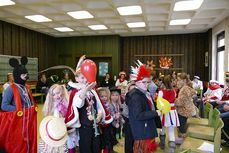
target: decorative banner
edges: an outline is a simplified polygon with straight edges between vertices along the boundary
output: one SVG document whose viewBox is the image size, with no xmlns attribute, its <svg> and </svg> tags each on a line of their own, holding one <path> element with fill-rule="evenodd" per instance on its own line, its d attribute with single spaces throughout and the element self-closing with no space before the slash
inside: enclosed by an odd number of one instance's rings
<svg viewBox="0 0 229 153">
<path fill-rule="evenodd" d="M 161 68 L 165 69 L 169 69 L 171 66 L 172 65 L 173 65 L 171 58 L 172 57 L 160 57 L 159 61 L 160 65 Z"/>
<path fill-rule="evenodd" d="M 149 61 L 148 59 L 147 61 L 147 65 L 150 69 L 152 71 L 156 65 L 154 64 L 153 60 Z"/>
</svg>

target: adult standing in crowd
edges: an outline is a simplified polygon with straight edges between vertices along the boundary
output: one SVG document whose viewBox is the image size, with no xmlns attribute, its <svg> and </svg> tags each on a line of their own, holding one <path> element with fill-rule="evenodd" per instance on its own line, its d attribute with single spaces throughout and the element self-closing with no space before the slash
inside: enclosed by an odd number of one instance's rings
<svg viewBox="0 0 229 153">
<path fill-rule="evenodd" d="M 188 117 L 197 116 L 198 116 L 198 108 L 194 105 L 192 96 L 196 95 L 196 91 L 192 87 L 191 81 L 189 79 L 186 73 L 182 73 L 178 75 L 177 80 L 177 86 L 179 90 L 179 92 L 178 96 L 175 101 L 175 106 L 178 114 L 180 125 L 178 128 L 179 130 L 178 138 L 176 139 L 176 143 L 179 144 L 183 143 L 183 140 L 185 136 L 186 131 L 186 127 L 187 119 Z"/>
<path fill-rule="evenodd" d="M 45 73 L 42 73 L 39 80 L 38 81 L 36 87 L 37 92 L 44 93 L 46 95 L 48 92 L 48 85 L 46 75 Z"/>
<path fill-rule="evenodd" d="M 114 86 L 114 82 L 110 76 L 110 74 L 108 73 L 106 73 L 105 78 L 101 81 L 100 86 L 102 87 L 106 87 L 110 88 Z"/>
<path fill-rule="evenodd" d="M 2 98 L 4 95 L 4 91 L 14 82 L 13 73 L 8 73 L 7 76 L 7 82 L 3 85 Z"/>
</svg>

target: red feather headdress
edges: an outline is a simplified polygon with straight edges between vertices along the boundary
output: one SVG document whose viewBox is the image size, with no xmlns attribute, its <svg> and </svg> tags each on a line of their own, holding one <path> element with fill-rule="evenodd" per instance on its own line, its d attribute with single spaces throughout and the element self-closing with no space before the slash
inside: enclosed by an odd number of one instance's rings
<svg viewBox="0 0 229 153">
<path fill-rule="evenodd" d="M 150 69 L 145 65 L 146 64 L 141 63 L 138 59 L 136 65 L 138 66 L 136 67 L 131 66 L 131 70 L 132 72 L 130 76 L 131 80 L 135 80 L 138 81 L 144 79 L 146 77 L 150 77 L 151 75 Z"/>
</svg>

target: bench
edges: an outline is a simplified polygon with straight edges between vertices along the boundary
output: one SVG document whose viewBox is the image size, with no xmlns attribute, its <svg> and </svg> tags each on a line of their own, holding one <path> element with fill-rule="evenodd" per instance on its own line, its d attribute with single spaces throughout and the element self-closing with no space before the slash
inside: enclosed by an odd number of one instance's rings
<svg viewBox="0 0 229 153">
<path fill-rule="evenodd" d="M 44 103 L 44 98 L 45 94 L 41 93 L 32 93 L 32 95 L 36 101 L 39 101 L 40 103 Z"/>
</svg>

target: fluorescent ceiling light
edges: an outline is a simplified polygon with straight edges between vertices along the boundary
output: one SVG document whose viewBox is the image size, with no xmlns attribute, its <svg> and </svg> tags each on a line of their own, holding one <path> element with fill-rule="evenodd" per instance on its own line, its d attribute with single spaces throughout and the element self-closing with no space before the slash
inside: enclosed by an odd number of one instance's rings
<svg viewBox="0 0 229 153">
<path fill-rule="evenodd" d="M 145 27 L 145 22 L 135 22 L 131 23 L 127 23 L 127 26 L 130 28 L 136 28 L 141 27 Z"/>
<path fill-rule="evenodd" d="M 76 11 L 72 12 L 68 12 L 66 13 L 76 19 L 83 19 L 94 18 L 94 16 L 87 11 Z"/>
<path fill-rule="evenodd" d="M 117 9 L 119 13 L 119 14 L 124 16 L 127 15 L 131 15 L 142 14 L 142 11 L 141 6 L 135 5 L 137 6 L 130 6 L 122 7 L 118 7 Z"/>
<path fill-rule="evenodd" d="M 88 27 L 93 30 L 103 30 L 107 29 L 107 27 L 103 25 L 89 25 Z"/>
<path fill-rule="evenodd" d="M 174 11 L 181 11 L 194 10 L 198 9 L 200 7 L 204 0 L 190 0 L 186 1 L 182 1 L 176 2 L 174 7 Z"/>
<path fill-rule="evenodd" d="M 75 31 L 73 29 L 66 27 L 56 27 L 58 28 L 53 28 L 56 30 L 62 32 L 66 32 Z"/>
<path fill-rule="evenodd" d="M 192 20 L 190 19 L 178 19 L 176 20 L 172 20 L 170 21 L 170 25 L 185 25 L 190 24 L 188 23 Z"/>
<path fill-rule="evenodd" d="M 14 5 L 15 5 L 15 2 L 14 2 L 10 0 L 0 0 L 0 6 Z"/>
<path fill-rule="evenodd" d="M 36 22 L 48 22 L 52 21 L 52 20 L 42 15 L 32 15 L 30 16 L 25 16 L 25 18 L 29 19 Z"/>
</svg>

